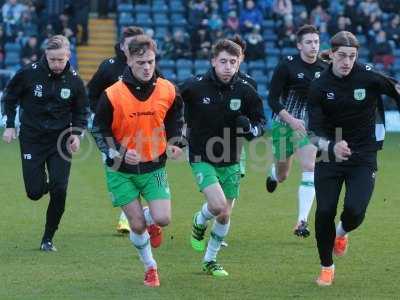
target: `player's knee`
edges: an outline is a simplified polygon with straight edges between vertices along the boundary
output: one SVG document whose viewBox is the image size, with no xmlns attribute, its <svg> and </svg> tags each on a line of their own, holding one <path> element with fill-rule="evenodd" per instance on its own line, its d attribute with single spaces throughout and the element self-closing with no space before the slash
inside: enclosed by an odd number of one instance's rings
<svg viewBox="0 0 400 300">
<path fill-rule="evenodd" d="M 36 201 L 40 199 L 43 195 L 43 193 L 44 192 L 40 191 L 30 190 L 32 191 L 27 191 L 27 197 L 31 200 Z"/>
<path fill-rule="evenodd" d="M 171 221 L 171 216 L 169 215 L 155 215 L 153 218 L 154 222 L 158 225 L 162 227 L 164 227 L 168 225 Z"/>
<path fill-rule="evenodd" d="M 226 201 L 218 201 L 216 202 L 208 205 L 209 209 L 212 214 L 216 216 L 221 214 L 225 209 L 226 211 L 227 205 Z"/>
<path fill-rule="evenodd" d="M 133 221 L 135 222 L 130 222 L 130 225 L 131 231 L 137 234 L 142 234 L 144 233 L 146 229 L 146 225 L 145 222 L 137 222 Z"/>
</svg>

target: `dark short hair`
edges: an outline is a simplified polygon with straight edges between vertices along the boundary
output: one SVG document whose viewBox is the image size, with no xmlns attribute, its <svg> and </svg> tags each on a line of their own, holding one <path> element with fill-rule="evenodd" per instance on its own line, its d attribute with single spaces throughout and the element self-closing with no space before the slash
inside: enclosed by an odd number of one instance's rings
<svg viewBox="0 0 400 300">
<path fill-rule="evenodd" d="M 231 41 L 237 44 L 241 47 L 243 53 L 245 52 L 247 45 L 246 41 L 243 39 L 242 38 L 239 34 L 235 34 L 233 37 L 227 38 Z"/>
<path fill-rule="evenodd" d="M 141 35 L 145 33 L 144 31 L 141 27 L 135 26 L 131 26 L 123 28 L 121 35 L 121 39 L 120 42 L 121 44 L 124 43 L 125 39 L 131 37 L 138 36 L 136 35 Z"/>
<path fill-rule="evenodd" d="M 301 26 L 296 33 L 296 38 L 298 43 L 300 43 L 301 42 L 304 35 L 309 34 L 315 34 L 319 35 L 319 32 L 317 28 L 313 25 L 306 24 L 306 25 Z"/>
<path fill-rule="evenodd" d="M 155 41 L 148 36 L 144 34 L 140 34 L 142 35 L 136 35 L 129 43 L 128 47 L 129 55 L 132 56 L 139 56 L 144 54 L 147 50 L 150 50 L 157 54 L 157 46 Z"/>
<path fill-rule="evenodd" d="M 353 47 L 357 49 L 360 47 L 359 41 L 358 40 L 354 34 L 348 31 L 340 31 L 333 36 L 330 41 L 331 49 L 332 52 L 338 51 L 339 47 Z"/>
<path fill-rule="evenodd" d="M 235 56 L 240 57 L 242 53 L 242 48 L 236 43 L 228 39 L 222 39 L 218 41 L 213 45 L 211 53 L 212 57 L 213 58 L 217 57 L 221 52 L 225 51 L 231 55 Z"/>
</svg>

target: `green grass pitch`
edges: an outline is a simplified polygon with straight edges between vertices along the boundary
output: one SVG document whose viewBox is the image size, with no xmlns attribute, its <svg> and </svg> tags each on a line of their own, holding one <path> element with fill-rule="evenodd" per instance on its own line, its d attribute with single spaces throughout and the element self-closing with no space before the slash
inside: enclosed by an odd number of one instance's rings
<svg viewBox="0 0 400 300">
<path fill-rule="evenodd" d="M 44 198 L 37 202 L 27 200 L 24 191 L 20 166 L 18 142 L 11 145 L 0 144 L 1 165 L 0 170 L 0 299 L 173 299 L 400 299 L 400 259 L 399 255 L 400 237 L 400 187 L 399 183 L 400 163 L 400 135 L 392 134 L 387 137 L 384 151 L 380 152 L 376 186 L 365 220 L 361 227 L 350 235 L 349 250 L 345 257 L 335 259 L 336 279 L 332 287 L 320 288 L 313 282 L 319 271 L 319 264 L 314 237 L 313 212 L 311 219 L 312 234 L 308 239 L 300 240 L 292 234 L 297 212 L 297 186 L 300 176 L 297 162 L 288 180 L 279 186 L 274 194 L 267 194 L 264 187 L 265 167 L 271 160 L 265 153 L 265 143 L 258 142 L 257 153 L 264 159 L 254 161 L 251 157 L 248 163 L 248 173 L 241 186 L 241 196 L 234 209 L 228 241 L 230 247 L 220 250 L 219 261 L 231 275 L 227 278 L 213 278 L 202 273 L 201 268 L 202 253 L 193 252 L 189 243 L 191 217 L 202 203 L 202 195 L 197 190 L 187 162 L 171 162 L 167 165 L 173 200 L 173 211 L 172 222 L 164 232 L 164 244 L 154 254 L 159 266 L 161 287 L 156 289 L 143 287 L 143 267 L 127 237 L 115 233 L 116 222 L 119 211 L 111 207 L 99 154 L 90 142 L 84 141 L 81 153 L 73 164 L 65 214 L 54 241 L 59 251 L 55 253 L 42 253 L 38 249 L 43 227 L 48 198 Z"/>
</svg>

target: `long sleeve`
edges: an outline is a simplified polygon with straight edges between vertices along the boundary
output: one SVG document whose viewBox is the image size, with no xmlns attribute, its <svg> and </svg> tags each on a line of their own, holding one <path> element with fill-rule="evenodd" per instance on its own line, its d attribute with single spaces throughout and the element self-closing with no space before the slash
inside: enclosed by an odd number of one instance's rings
<svg viewBox="0 0 400 300">
<path fill-rule="evenodd" d="M 377 73 L 373 73 L 377 76 L 377 80 L 379 85 L 379 89 L 381 93 L 386 95 L 394 99 L 399 110 L 400 112 L 400 95 L 398 91 L 396 90 L 395 86 L 398 85 L 400 90 L 400 83 L 396 80 L 390 77 L 388 77 L 382 74 Z"/>
<path fill-rule="evenodd" d="M 23 93 L 25 85 L 24 80 L 24 74 L 22 70 L 19 70 L 9 82 L 7 86 L 3 95 L 2 101 L 4 106 L 3 114 L 7 116 L 7 120 L 6 125 L 7 128 L 14 128 L 15 124 L 16 110 Z"/>
<path fill-rule="evenodd" d="M 181 96 L 178 90 L 176 88 L 176 96 L 173 104 L 168 111 L 165 118 L 164 123 L 166 131 L 167 139 L 168 141 L 173 139 L 174 143 L 172 144 L 176 144 L 181 141 L 182 136 L 183 118 L 183 101 Z"/>
<path fill-rule="evenodd" d="M 280 98 L 281 96 L 288 78 L 289 74 L 286 64 L 280 63 L 275 69 L 271 80 L 268 101 L 268 103 L 272 110 L 275 114 L 280 114 L 278 113 L 286 107 L 280 102 Z"/>
<path fill-rule="evenodd" d="M 109 85 L 109 83 L 106 79 L 104 75 L 105 70 L 104 69 L 101 64 L 100 66 L 87 85 L 88 90 L 88 94 L 91 112 L 95 112 L 97 108 L 97 104 L 102 93 Z"/>
<path fill-rule="evenodd" d="M 107 155 L 109 154 L 109 150 L 110 148 L 118 151 L 119 146 L 115 139 L 113 135 L 112 129 L 113 117 L 113 109 L 112 105 L 104 92 L 100 97 L 96 111 L 95 117 L 93 122 L 92 133 L 98 147 L 101 152 Z"/>
<path fill-rule="evenodd" d="M 264 131 L 267 121 L 264 113 L 263 102 L 261 98 L 257 92 L 252 88 L 250 96 L 250 100 L 251 98 L 250 104 L 248 110 L 248 117 L 250 121 L 251 125 L 251 132 L 244 137 L 248 140 L 251 140 L 255 138 L 259 137 L 263 135 Z"/>
<path fill-rule="evenodd" d="M 72 126 L 75 127 L 82 129 L 82 130 L 87 128 L 88 119 L 89 115 L 89 104 L 87 95 L 86 90 L 84 86 L 83 81 L 79 79 L 78 83 L 79 85 L 76 98 L 72 106 Z"/>
</svg>

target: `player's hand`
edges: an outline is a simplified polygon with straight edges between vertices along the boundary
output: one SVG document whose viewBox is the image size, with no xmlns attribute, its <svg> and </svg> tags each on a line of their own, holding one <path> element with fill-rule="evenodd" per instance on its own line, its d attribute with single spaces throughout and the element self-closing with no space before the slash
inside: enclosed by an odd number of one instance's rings
<svg viewBox="0 0 400 300">
<path fill-rule="evenodd" d="M 241 115 L 239 115 L 236 119 L 236 128 L 238 129 L 238 133 L 249 133 L 251 129 L 251 124 L 249 118 L 245 116 Z"/>
<path fill-rule="evenodd" d="M 14 139 L 16 139 L 16 132 L 15 128 L 6 128 L 3 133 L 3 141 L 7 142 L 5 143 L 9 143 Z"/>
<path fill-rule="evenodd" d="M 135 165 L 139 163 L 141 159 L 140 156 L 135 149 L 129 149 L 125 154 L 124 158 L 126 163 L 128 164 Z"/>
<path fill-rule="evenodd" d="M 341 160 L 348 160 L 349 156 L 351 155 L 351 151 L 346 141 L 342 140 L 334 145 L 333 150 L 336 157 Z"/>
<path fill-rule="evenodd" d="M 172 145 L 168 145 L 167 147 L 167 151 L 168 157 L 174 160 L 178 159 L 181 155 L 182 155 L 183 151 L 180 147 Z"/>
<path fill-rule="evenodd" d="M 291 119 L 288 123 L 289 125 L 293 130 L 298 132 L 304 135 L 306 135 L 305 122 L 303 120 L 295 118 L 291 118 Z"/>
<path fill-rule="evenodd" d="M 79 151 L 80 147 L 80 140 L 78 135 L 71 135 L 71 137 L 69 139 L 69 148 L 71 152 L 71 153 L 75 153 L 75 152 Z"/>
</svg>

